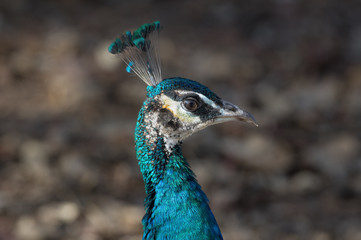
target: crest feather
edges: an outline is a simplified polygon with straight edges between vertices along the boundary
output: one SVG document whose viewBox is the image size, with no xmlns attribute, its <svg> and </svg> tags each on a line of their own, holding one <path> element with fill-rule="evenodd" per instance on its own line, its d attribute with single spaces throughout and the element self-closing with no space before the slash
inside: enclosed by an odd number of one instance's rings
<svg viewBox="0 0 361 240">
<path fill-rule="evenodd" d="M 127 72 L 133 72 L 145 82 L 148 86 L 155 86 L 162 81 L 160 60 L 158 48 L 159 46 L 158 38 L 160 27 L 160 22 L 158 21 L 152 23 L 143 25 L 132 33 L 128 31 L 124 33 L 109 46 L 108 51 L 113 54 L 119 54 L 123 61 L 127 64 L 126 68 Z"/>
</svg>

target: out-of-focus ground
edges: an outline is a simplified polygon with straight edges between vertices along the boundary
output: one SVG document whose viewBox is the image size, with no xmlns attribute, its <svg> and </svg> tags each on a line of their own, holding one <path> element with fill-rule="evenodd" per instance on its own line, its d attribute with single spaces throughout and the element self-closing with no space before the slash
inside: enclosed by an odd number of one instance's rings
<svg viewBox="0 0 361 240">
<path fill-rule="evenodd" d="M 127 74 L 121 61 L 107 52 L 107 47 L 122 31 L 134 29 L 144 23 L 160 20 L 163 26 L 160 42 L 164 77 L 181 76 L 196 80 L 210 87 L 220 96 L 243 107 L 254 115 L 260 124 L 259 128 L 234 122 L 212 127 L 191 137 L 184 143 L 184 152 L 208 197 L 225 239 L 232 240 L 361 240 L 361 2 L 356 0 L 258 1 L 139 1 L 89 1 L 81 0 L 49 1 L 1 0 L 0 8 L 0 240 L 36 240 L 75 239 L 86 240 L 141 239 L 144 190 L 134 151 L 133 134 L 138 111 L 145 97 L 145 84 L 135 77 Z"/>
</svg>

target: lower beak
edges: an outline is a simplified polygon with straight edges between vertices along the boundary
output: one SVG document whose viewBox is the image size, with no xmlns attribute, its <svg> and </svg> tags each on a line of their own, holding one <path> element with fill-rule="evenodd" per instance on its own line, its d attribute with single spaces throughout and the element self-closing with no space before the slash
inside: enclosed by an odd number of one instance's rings
<svg viewBox="0 0 361 240">
<path fill-rule="evenodd" d="M 217 116 L 216 120 L 223 122 L 226 121 L 230 121 L 234 120 L 238 121 L 242 121 L 253 124 L 258 127 L 258 125 L 254 117 L 249 113 L 248 112 L 241 109 L 237 106 L 229 102 L 223 100 L 222 102 L 223 104 L 221 112 L 221 114 Z"/>
</svg>

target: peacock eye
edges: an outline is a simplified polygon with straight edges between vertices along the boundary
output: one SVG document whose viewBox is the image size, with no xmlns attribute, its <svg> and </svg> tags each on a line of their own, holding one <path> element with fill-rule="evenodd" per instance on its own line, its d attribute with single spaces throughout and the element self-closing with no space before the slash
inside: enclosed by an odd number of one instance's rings
<svg viewBox="0 0 361 240">
<path fill-rule="evenodd" d="M 195 98 L 191 97 L 187 97 L 189 98 L 185 98 L 182 102 L 182 106 L 188 111 L 192 111 L 190 112 L 197 110 L 200 106 L 200 104 Z"/>
</svg>

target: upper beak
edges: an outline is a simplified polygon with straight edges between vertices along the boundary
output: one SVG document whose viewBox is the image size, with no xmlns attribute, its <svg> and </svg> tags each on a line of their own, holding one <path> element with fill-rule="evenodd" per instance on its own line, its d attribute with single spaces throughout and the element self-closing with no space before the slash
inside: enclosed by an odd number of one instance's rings
<svg viewBox="0 0 361 240">
<path fill-rule="evenodd" d="M 221 113 L 221 115 L 217 116 L 217 119 L 221 121 L 239 120 L 242 121 L 254 124 L 255 126 L 259 126 L 258 125 L 254 117 L 249 113 L 241 109 L 237 106 L 227 101 L 222 100 L 223 105 Z"/>
</svg>

